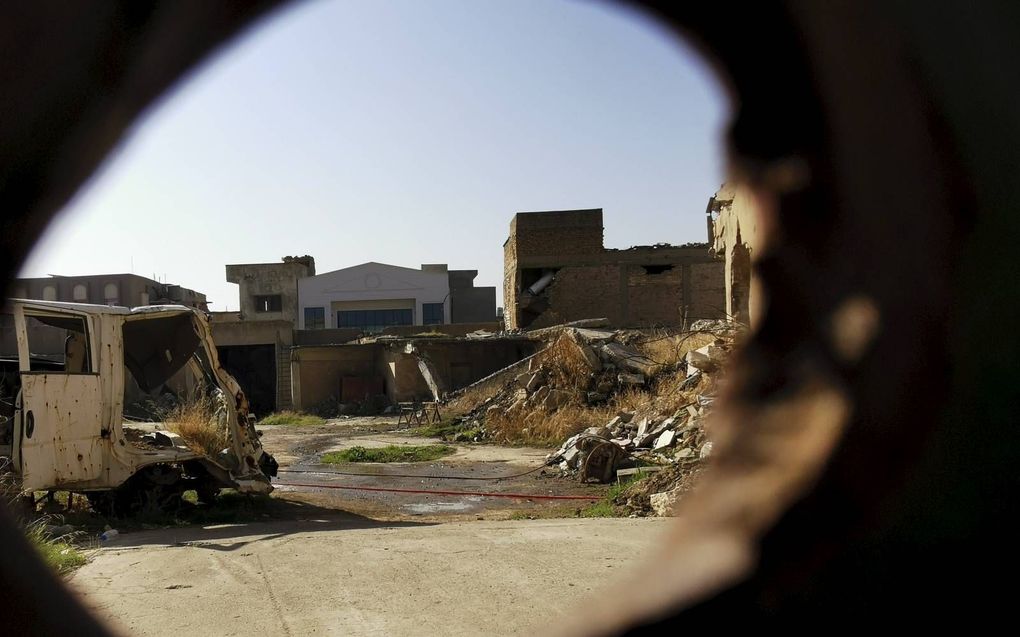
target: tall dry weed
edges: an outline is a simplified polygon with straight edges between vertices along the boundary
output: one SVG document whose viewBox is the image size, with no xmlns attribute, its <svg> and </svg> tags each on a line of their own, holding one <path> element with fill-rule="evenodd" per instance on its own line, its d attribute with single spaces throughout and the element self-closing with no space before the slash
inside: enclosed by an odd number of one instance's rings
<svg viewBox="0 0 1020 637">
<path fill-rule="evenodd" d="M 229 445 L 229 437 L 226 426 L 226 418 L 222 411 L 222 405 L 216 397 L 204 397 L 193 401 L 179 404 L 166 412 L 162 417 L 165 426 L 168 430 L 181 436 L 187 446 L 195 452 L 210 456 L 215 456 Z"/>
</svg>

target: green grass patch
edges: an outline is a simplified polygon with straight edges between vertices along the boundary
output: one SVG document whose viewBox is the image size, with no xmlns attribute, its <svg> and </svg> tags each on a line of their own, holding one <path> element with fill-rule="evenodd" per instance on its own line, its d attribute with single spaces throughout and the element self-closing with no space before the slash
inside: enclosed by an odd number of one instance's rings
<svg viewBox="0 0 1020 637">
<path fill-rule="evenodd" d="M 26 531 L 27 537 L 45 563 L 46 563 L 59 574 L 65 574 L 85 564 L 87 560 L 84 554 L 65 537 L 52 538 L 45 532 L 45 525 L 40 522 L 31 524 Z"/>
<path fill-rule="evenodd" d="M 452 420 L 444 420 L 437 423 L 431 423 L 427 425 L 413 429 L 408 432 L 413 435 L 425 437 L 448 438 L 446 437 L 456 435 L 461 429 L 458 423 Z"/>
<path fill-rule="evenodd" d="M 258 425 L 278 425 L 305 426 L 320 425 L 325 424 L 326 420 L 319 416 L 302 412 L 286 411 L 281 411 L 269 415 L 258 422 Z"/>
<path fill-rule="evenodd" d="M 403 446 L 395 445 L 390 445 L 379 448 L 368 448 L 357 446 L 340 451 L 323 454 L 321 461 L 328 464 L 357 463 L 423 462 L 432 461 L 454 453 L 456 448 L 445 445 Z"/>
<path fill-rule="evenodd" d="M 415 436 L 437 438 L 447 441 L 456 442 L 469 442 L 482 435 L 481 428 L 453 418 L 430 424 L 410 430 L 408 433 Z"/>
<path fill-rule="evenodd" d="M 579 511 L 579 517 L 590 518 L 622 517 L 622 514 L 613 501 L 628 487 L 634 482 L 634 479 L 617 483 L 610 487 L 603 499 Z"/>
</svg>

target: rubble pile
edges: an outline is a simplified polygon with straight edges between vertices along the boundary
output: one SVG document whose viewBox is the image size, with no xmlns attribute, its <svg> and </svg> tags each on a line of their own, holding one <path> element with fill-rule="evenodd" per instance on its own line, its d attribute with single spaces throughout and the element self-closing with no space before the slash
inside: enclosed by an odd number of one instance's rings
<svg viewBox="0 0 1020 637">
<path fill-rule="evenodd" d="M 736 335 L 732 324 L 712 322 L 696 324 L 691 334 L 700 337 L 687 345 L 707 344 L 685 352 L 679 359 L 658 361 L 641 346 L 650 339 L 648 332 L 563 327 L 549 347 L 532 357 L 524 367 L 508 370 L 506 381 L 461 419 L 462 440 L 506 439 L 507 423 L 516 423 L 524 435 L 564 418 L 563 430 L 572 434 L 546 460 L 563 474 L 587 481 L 607 482 L 652 474 L 628 488 L 616 503 L 636 515 L 670 515 L 676 498 L 690 487 L 713 449 L 703 423 L 713 404 L 718 376 Z M 604 423 L 584 428 L 596 416 Z"/>
<path fill-rule="evenodd" d="M 711 455 L 712 443 L 706 437 L 702 421 L 714 399 L 709 395 L 696 394 L 691 403 L 669 415 L 621 412 L 603 426 L 591 427 L 567 439 L 559 450 L 547 456 L 550 463 L 557 463 L 563 475 L 576 475 L 582 481 L 608 482 L 615 478 L 619 469 L 643 466 L 661 467 L 679 463 L 695 463 Z M 697 372 L 690 377 L 696 381 L 700 381 L 701 372 Z"/>
<path fill-rule="evenodd" d="M 459 428 L 474 431 L 478 439 L 490 437 L 499 439 L 501 428 L 492 426 L 495 420 L 505 424 L 509 421 L 537 424 L 566 407 L 590 408 L 608 405 L 612 398 L 623 390 L 643 387 L 668 366 L 650 359 L 627 342 L 645 336 L 639 331 L 614 331 L 567 327 L 550 334 L 551 342 L 546 348 L 528 359 L 526 366 L 508 369 L 502 384 L 458 420 Z M 507 431 L 503 431 L 503 440 L 511 441 Z M 515 433 L 528 434 L 525 427 Z M 461 393 L 473 391 L 471 386 Z"/>
</svg>

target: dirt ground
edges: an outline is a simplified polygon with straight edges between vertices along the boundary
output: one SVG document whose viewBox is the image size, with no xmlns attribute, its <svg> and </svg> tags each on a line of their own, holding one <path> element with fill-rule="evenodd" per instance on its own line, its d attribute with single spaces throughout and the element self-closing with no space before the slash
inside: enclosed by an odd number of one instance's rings
<svg viewBox="0 0 1020 637">
<path fill-rule="evenodd" d="M 599 499 L 607 489 L 596 484 L 583 485 L 574 480 L 560 478 L 555 468 L 543 468 L 548 449 L 471 444 L 452 444 L 458 451 L 438 461 L 423 463 L 325 465 L 318 463 L 322 454 L 354 446 L 417 445 L 442 443 L 440 440 L 410 435 L 407 429 L 399 429 L 393 417 L 375 417 L 333 421 L 322 426 L 306 427 L 275 426 L 261 427 L 263 445 L 280 463 L 280 476 L 274 480 L 276 498 L 299 501 L 388 521 L 445 521 L 506 518 L 511 515 L 544 517 L 553 516 L 568 517 L 591 502 L 584 497 Z M 575 500 L 550 500 L 503 497 L 434 495 L 429 493 L 394 493 L 379 491 L 357 491 L 358 487 L 429 491 L 462 492 L 533 496 L 580 496 Z M 323 487 L 296 486 L 315 484 Z"/>
<path fill-rule="evenodd" d="M 282 465 L 271 504 L 259 521 L 126 532 L 94 552 L 89 563 L 70 576 L 71 585 L 97 615 L 124 634 L 151 635 L 332 634 L 355 635 L 532 635 L 583 609 L 599 592 L 610 588 L 651 548 L 668 523 L 658 519 L 579 519 L 572 516 L 587 500 L 542 501 L 534 495 L 602 496 L 606 486 L 580 484 L 540 469 L 549 450 L 458 444 L 456 453 L 436 462 L 380 465 L 320 465 L 320 454 L 354 445 L 423 444 L 436 441 L 411 436 L 388 418 L 357 418 L 314 427 L 263 427 L 263 443 Z M 412 489 L 428 493 L 395 493 L 326 488 L 331 486 Z M 439 490 L 508 495 L 515 497 L 440 495 Z"/>
</svg>

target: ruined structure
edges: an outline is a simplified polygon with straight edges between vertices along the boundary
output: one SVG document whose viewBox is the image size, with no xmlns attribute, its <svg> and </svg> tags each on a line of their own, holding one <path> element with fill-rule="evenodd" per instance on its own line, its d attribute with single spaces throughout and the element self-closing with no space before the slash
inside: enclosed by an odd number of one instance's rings
<svg viewBox="0 0 1020 637">
<path fill-rule="evenodd" d="M 446 392 L 457 390 L 534 353 L 540 345 L 535 341 L 518 336 L 480 339 L 461 338 L 378 339 L 374 342 L 341 344 L 324 346 L 295 346 L 292 350 L 293 401 L 295 409 L 311 409 L 323 401 L 360 402 L 368 396 L 385 395 L 390 401 L 431 400 L 435 391 Z M 431 386 L 421 368 L 424 361 L 436 386 Z"/>
<path fill-rule="evenodd" d="M 10 295 L 14 298 L 132 307 L 161 304 L 178 304 L 208 312 L 206 295 L 178 285 L 162 283 L 153 279 L 129 273 L 73 276 L 56 276 L 15 279 Z"/>
<path fill-rule="evenodd" d="M 757 229 L 757 220 L 747 191 L 727 182 L 709 201 L 707 211 L 711 243 L 715 253 L 725 260 L 725 303 L 726 315 L 736 322 L 753 325 L 761 314 L 762 293 L 751 268 L 752 257 L 760 250 L 760 241 Z"/>
<path fill-rule="evenodd" d="M 476 287 L 474 281 L 478 274 L 478 270 L 449 270 L 448 275 L 450 294 L 450 301 L 451 323 L 455 324 L 492 322 L 497 321 L 496 295 L 496 288 L 492 286 Z"/>
<path fill-rule="evenodd" d="M 263 414 L 291 407 L 290 348 L 293 344 L 298 302 L 298 279 L 315 274 L 314 258 L 307 256 L 285 257 L 277 263 L 237 264 L 226 266 L 226 279 L 239 285 L 239 312 L 215 312 L 211 314 L 211 326 L 222 366 L 244 387 L 255 414 Z"/>
<path fill-rule="evenodd" d="M 211 313 L 211 324 L 222 364 L 245 389 L 256 415 L 290 408 L 306 408 L 328 399 L 385 395 L 396 401 L 428 393 L 415 357 L 374 344 L 344 346 L 366 332 L 409 336 L 443 325 L 444 334 L 461 335 L 478 330 L 496 331 L 495 287 L 474 287 L 475 270 L 449 270 L 446 264 L 423 264 L 421 270 L 371 262 L 316 275 L 312 256 L 284 257 L 280 262 L 226 265 L 227 280 L 239 285 L 240 311 Z M 478 347 L 450 345 L 454 361 L 440 368 L 441 375 L 457 386 L 469 383 L 506 361 L 518 360 L 515 346 L 508 358 L 498 352 L 500 346 L 488 346 L 493 353 L 492 363 L 477 360 L 485 354 L 456 354 L 461 349 L 473 351 Z M 436 354 L 437 360 L 445 360 L 445 354 Z"/>
<path fill-rule="evenodd" d="M 580 319 L 606 317 L 616 327 L 680 326 L 696 319 L 720 318 L 725 315 L 723 262 L 712 255 L 707 244 L 676 246 L 661 244 L 620 250 L 604 248 L 602 209 L 519 213 L 511 220 L 509 237 L 504 244 L 504 283 L 505 321 L 508 329 L 538 328 Z"/>
</svg>

